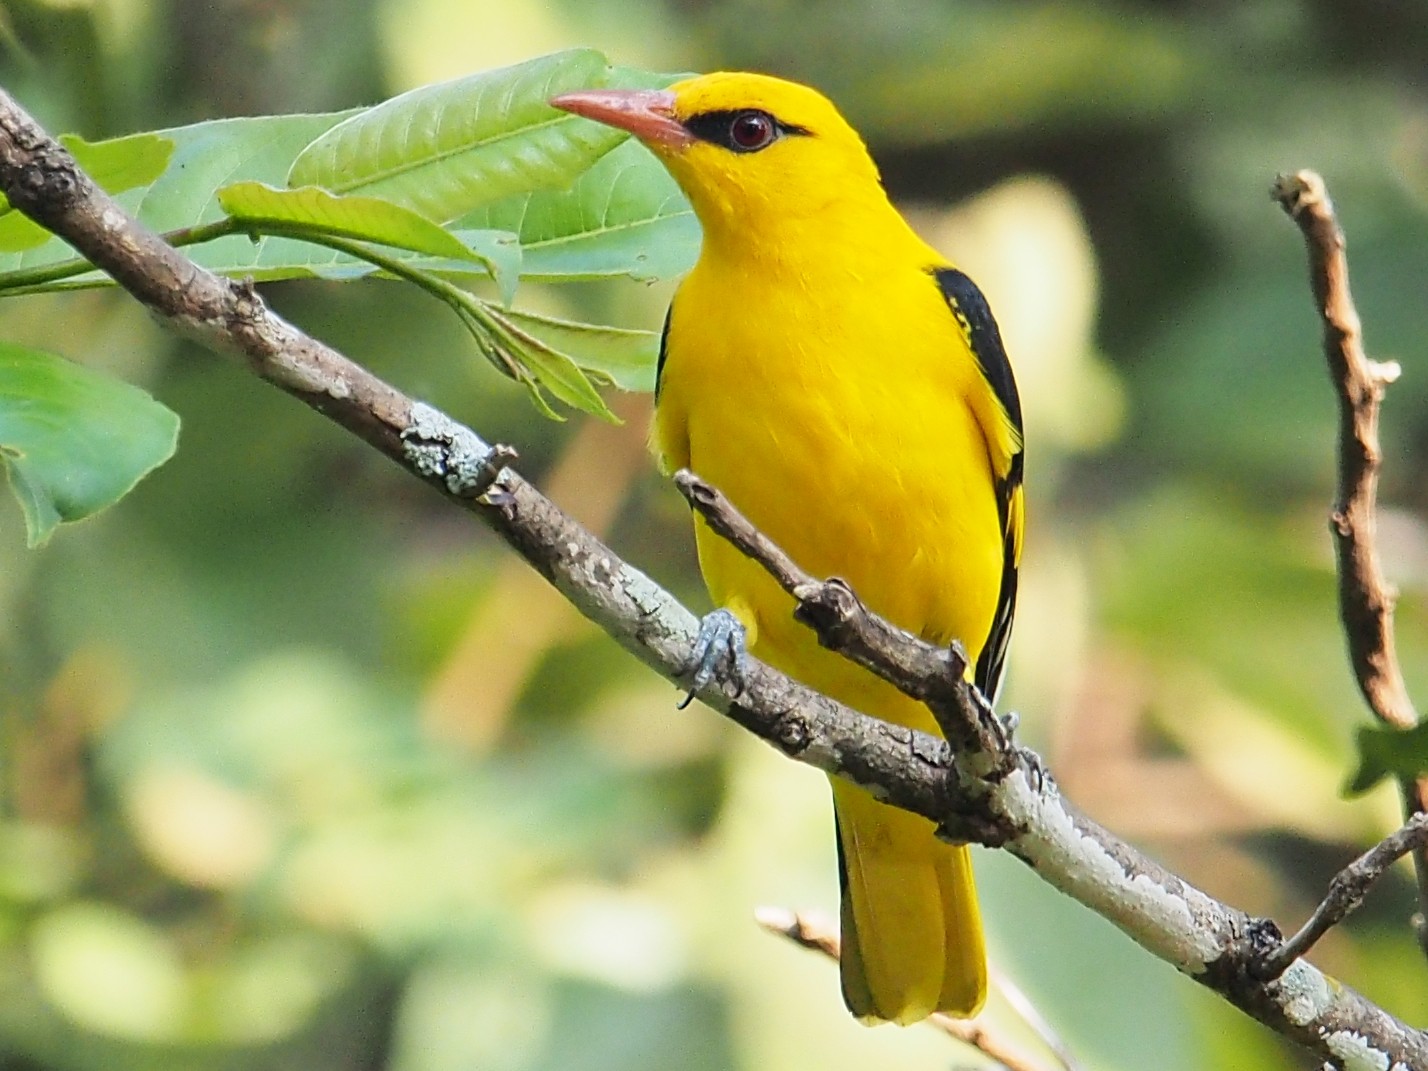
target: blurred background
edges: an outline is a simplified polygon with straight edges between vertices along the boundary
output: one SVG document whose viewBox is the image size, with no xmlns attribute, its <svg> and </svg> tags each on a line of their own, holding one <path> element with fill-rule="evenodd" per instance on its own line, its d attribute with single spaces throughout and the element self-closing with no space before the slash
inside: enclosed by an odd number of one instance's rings
<svg viewBox="0 0 1428 1071">
<path fill-rule="evenodd" d="M 616 648 L 475 524 L 333 426 L 242 372 L 181 346 L 115 293 L 5 301 L 0 336 L 48 347 L 146 386 L 185 419 L 179 454 L 116 508 L 28 553 L 13 502 L 0 513 L 0 1067 L 31 1069 L 269 1068 L 482 1071 L 942 1068 L 978 1062 L 930 1030 L 861 1029 L 841 1010 L 834 967 L 755 926 L 755 906 L 837 909 L 827 785 L 701 708 L 675 712 L 676 692 Z M 1219 898 L 1296 927 L 1340 865 L 1397 824 L 1393 792 L 1341 799 L 1361 711 L 1338 630 L 1326 512 L 1332 491 L 1334 415 L 1297 233 L 1266 196 L 1275 172 L 1309 165 L 1324 172 L 1341 211 L 1370 352 L 1406 368 L 1386 402 L 1382 555 L 1401 592 L 1399 647 L 1414 694 L 1428 695 L 1425 283 L 1428 271 L 1428 7 L 1377 0 L 1241 0 L 1202 3 L 769 0 L 11 0 L 0 8 L 0 81 L 49 127 L 94 138 L 226 115 L 334 109 L 576 44 L 651 70 L 760 69 L 820 85 L 866 135 L 893 192 L 929 238 L 981 282 L 998 313 L 1025 397 L 1031 523 L 1006 705 L 1077 804 Z M 545 421 L 478 357 L 454 318 L 403 286 L 371 283 L 274 285 L 266 294 L 282 312 L 385 376 L 521 451 L 521 469 L 623 553 L 702 611 L 685 510 L 645 454 L 649 397 L 613 397 L 625 424 Z M 1004 857 L 977 852 L 993 956 L 1092 1068 L 1300 1068 L 1314 1065 Z M 1410 935 L 1411 881 L 1402 869 L 1314 953 L 1317 963 L 1412 1022 L 1428 1014 L 1428 968 Z M 523 304 L 634 326 L 658 327 L 671 286 L 521 290 Z"/>
</svg>

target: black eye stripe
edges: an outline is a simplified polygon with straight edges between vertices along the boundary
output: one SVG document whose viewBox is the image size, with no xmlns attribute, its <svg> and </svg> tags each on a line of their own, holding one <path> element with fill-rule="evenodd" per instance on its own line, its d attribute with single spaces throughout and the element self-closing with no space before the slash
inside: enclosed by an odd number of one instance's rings
<svg viewBox="0 0 1428 1071">
<path fill-rule="evenodd" d="M 794 135 L 811 136 L 811 132 L 802 127 L 783 122 L 773 115 L 758 109 L 723 109 L 699 113 L 683 121 L 685 128 L 697 138 L 723 147 L 735 152 L 746 153 L 765 148 L 782 137 Z M 734 141 L 732 133 L 735 121 L 746 117 L 760 117 L 770 122 L 773 134 L 765 143 L 755 146 L 739 144 Z"/>
</svg>

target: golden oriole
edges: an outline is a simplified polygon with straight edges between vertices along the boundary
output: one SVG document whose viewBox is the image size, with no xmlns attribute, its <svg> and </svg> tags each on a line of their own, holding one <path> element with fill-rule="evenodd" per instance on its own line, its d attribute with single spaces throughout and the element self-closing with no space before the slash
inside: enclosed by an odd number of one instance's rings
<svg viewBox="0 0 1428 1071">
<path fill-rule="evenodd" d="M 1013 374 L 988 305 L 975 284 L 915 234 L 889 202 L 864 143 L 828 100 L 810 88 L 758 74 L 717 73 L 682 81 L 663 91 L 591 90 L 556 97 L 554 106 L 629 131 L 654 152 L 685 191 L 704 230 L 701 256 L 675 294 L 665 325 L 658 377 L 655 439 L 665 467 L 689 467 L 727 493 L 738 508 L 810 573 L 845 577 L 872 610 L 934 643 L 964 642 L 978 687 L 991 694 L 1001 674 L 1015 602 L 1023 523 L 1021 411 Z M 849 1009 L 863 1021 L 913 1022 L 935 1011 L 970 1017 L 983 1005 L 987 988 L 984 946 L 968 848 L 938 842 L 929 821 L 879 803 L 856 786 L 834 779 L 842 900 L 842 990 Z M 935 733 L 927 709 L 820 645 L 792 616 L 792 602 L 760 568 L 697 522 L 698 560 L 717 610 L 705 623 L 741 623 L 755 654 L 810 686 L 867 713 Z M 730 638 L 717 627 L 703 632 L 706 648 Z"/>
</svg>

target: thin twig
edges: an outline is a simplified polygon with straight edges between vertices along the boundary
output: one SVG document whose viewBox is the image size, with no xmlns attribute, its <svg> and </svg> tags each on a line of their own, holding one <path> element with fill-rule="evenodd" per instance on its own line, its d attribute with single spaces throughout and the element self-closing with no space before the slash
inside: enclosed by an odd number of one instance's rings
<svg viewBox="0 0 1428 1071">
<path fill-rule="evenodd" d="M 1302 928 L 1251 968 L 1257 976 L 1267 979 L 1278 977 L 1294 961 L 1305 954 L 1332 928 L 1361 906 L 1370 888 L 1402 857 L 1428 845 L 1428 814 L 1417 814 L 1395 832 L 1341 870 L 1332 880 L 1327 894 Z"/>
<path fill-rule="evenodd" d="M 971 1047 L 999 1064 L 1008 1071 L 1040 1071 L 1040 1065 L 999 1033 L 995 1025 L 984 1016 L 968 1019 L 957 1019 L 939 1012 L 927 1018 L 926 1023 L 948 1036 Z M 756 920 L 769 932 L 781 935 L 803 947 L 820 953 L 837 962 L 841 953 L 839 937 L 833 929 L 804 914 L 776 907 L 759 907 L 755 913 Z M 1056 1053 L 1064 1071 L 1076 1071 L 1074 1064 L 1069 1064 Z"/>
<path fill-rule="evenodd" d="M 135 222 L 7 95 L 0 90 L 0 189 L 17 208 L 72 244 L 172 329 L 229 358 L 346 428 L 484 523 L 612 638 L 672 683 L 682 680 L 692 655 L 698 621 L 688 609 L 567 516 L 509 466 L 500 468 L 486 495 L 471 497 L 501 459 L 477 433 L 402 393 L 272 313 L 251 287 L 225 281 L 197 266 Z M 1117 925 L 1144 947 L 1322 1060 L 1340 1060 L 1349 1051 L 1365 1066 L 1428 1068 L 1428 1037 L 1301 959 L 1273 983 L 1256 980 L 1246 970 L 1253 919 L 1197 889 L 1077 811 L 1048 783 L 1035 783 L 1027 752 L 1006 770 L 1005 757 L 974 752 L 954 759 L 946 740 L 867 717 L 749 658 L 737 700 L 728 696 L 729 672 L 721 671 L 699 697 L 791 758 L 868 788 L 889 803 L 944 825 L 971 815 L 1001 844 L 1045 880 Z M 978 773 L 978 765 L 1005 771 L 997 776 Z"/>
<path fill-rule="evenodd" d="M 1064 1071 L 1082 1071 L 1082 1065 L 1071 1051 L 1069 1046 L 1020 988 L 1005 973 L 990 964 L 990 973 L 993 989 L 1001 993 L 1008 1004 L 1039 1037 L 1060 1063 Z"/>
<path fill-rule="evenodd" d="M 1376 491 L 1382 455 L 1378 434 L 1378 418 L 1385 387 L 1399 377 L 1399 365 L 1369 360 L 1363 348 L 1361 323 L 1350 292 L 1344 237 L 1322 178 L 1314 172 L 1304 171 L 1278 178 L 1273 195 L 1301 229 L 1309 254 L 1311 284 L 1322 322 L 1325 354 L 1339 401 L 1339 483 L 1330 523 L 1339 560 L 1341 613 L 1357 681 L 1373 713 L 1387 724 L 1409 729 L 1418 722 L 1396 659 L 1392 621 L 1395 593 L 1384 578 L 1376 550 Z"/>
<path fill-rule="evenodd" d="M 1413 728 L 1419 720 L 1405 684 L 1396 654 L 1393 616 L 1396 593 L 1383 575 L 1376 546 L 1376 494 L 1382 455 L 1378 431 L 1379 415 L 1385 388 L 1401 374 L 1397 362 L 1375 362 L 1365 353 L 1361 322 L 1350 292 L 1345 239 L 1322 176 L 1305 170 L 1278 176 L 1271 194 L 1298 226 L 1306 243 L 1311 285 L 1322 324 L 1324 353 L 1339 403 L 1338 487 L 1330 518 L 1338 568 L 1340 614 L 1357 683 L 1372 713 L 1382 722 L 1397 729 Z M 1428 845 L 1413 850 L 1419 905 L 1415 928 L 1420 945 L 1428 953 Z M 1428 812 L 1428 778 L 1400 783 L 1406 817 Z"/>
</svg>

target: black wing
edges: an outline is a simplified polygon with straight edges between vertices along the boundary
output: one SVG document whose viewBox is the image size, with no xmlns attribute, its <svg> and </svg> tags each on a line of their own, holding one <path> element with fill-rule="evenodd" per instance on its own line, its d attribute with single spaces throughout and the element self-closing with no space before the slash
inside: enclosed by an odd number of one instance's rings
<svg viewBox="0 0 1428 1071">
<path fill-rule="evenodd" d="M 655 398 L 658 402 L 663 370 L 665 366 L 672 313 L 672 304 L 667 312 L 661 332 L 659 352 L 658 357 L 655 390 Z"/>
<path fill-rule="evenodd" d="M 1013 432 L 1015 450 L 1005 471 L 996 473 L 996 494 L 1003 536 L 1003 569 L 996 613 L 973 674 L 976 685 L 990 698 L 995 696 L 1004 666 L 1015 608 L 1023 521 L 1023 489 L 1022 412 L 1014 377 L 995 319 L 982 292 L 968 276 L 954 268 L 934 269 L 933 274 Z"/>
</svg>

